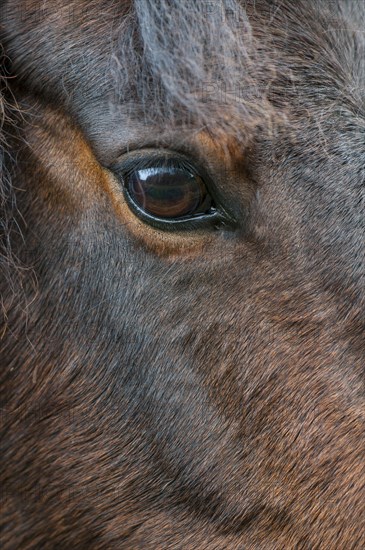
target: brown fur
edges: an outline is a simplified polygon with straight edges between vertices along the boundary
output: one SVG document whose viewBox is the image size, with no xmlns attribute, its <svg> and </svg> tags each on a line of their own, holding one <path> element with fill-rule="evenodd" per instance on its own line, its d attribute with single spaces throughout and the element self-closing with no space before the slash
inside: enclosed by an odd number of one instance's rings
<svg viewBox="0 0 365 550">
<path fill-rule="evenodd" d="M 194 2 L 187 0 L 73 0 L 6 0 L 2 2 L 0 39 L 3 46 L 0 144 L 1 150 L 1 327 L 2 497 L 1 540 L 3 549 L 60 548 L 143 549 L 355 549 L 365 547 L 365 450 L 364 323 L 365 303 L 364 208 L 365 154 L 364 89 L 364 3 L 360 0 L 277 0 Z M 162 231 L 142 222 L 126 207 L 117 163 L 127 155 L 143 155 L 146 149 L 176 150 L 190 157 L 210 174 L 220 201 L 237 223 L 212 230 Z"/>
</svg>

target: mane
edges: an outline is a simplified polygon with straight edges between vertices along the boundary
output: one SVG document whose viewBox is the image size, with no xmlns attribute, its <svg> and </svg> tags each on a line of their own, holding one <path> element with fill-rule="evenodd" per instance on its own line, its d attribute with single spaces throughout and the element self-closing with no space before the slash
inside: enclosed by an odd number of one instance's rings
<svg viewBox="0 0 365 550">
<path fill-rule="evenodd" d="M 16 204 L 10 165 L 12 157 L 11 147 L 9 142 L 13 140 L 17 123 L 17 117 L 20 112 L 17 106 L 16 101 L 11 92 L 8 84 L 5 65 L 6 59 L 0 44 L 0 275 L 1 289 L 5 283 L 5 286 L 12 291 L 5 294 L 12 301 L 19 281 L 18 279 L 20 264 L 12 250 L 10 234 L 14 226 L 18 229 L 15 218 Z M 4 303 L 4 295 L 0 294 L 0 319 L 4 316 L 6 322 L 7 312 L 9 305 Z M 0 340 L 2 335 L 0 332 Z"/>
<path fill-rule="evenodd" d="M 7 87 L 4 75 L 4 60 L 2 55 L 0 61 L 0 271 L 3 275 L 4 267 L 8 265 L 8 224 L 9 222 L 7 213 L 9 200 L 11 193 L 11 184 L 9 175 L 5 166 L 5 156 L 7 141 L 5 127 L 9 120 L 9 106 L 5 96 Z"/>
</svg>

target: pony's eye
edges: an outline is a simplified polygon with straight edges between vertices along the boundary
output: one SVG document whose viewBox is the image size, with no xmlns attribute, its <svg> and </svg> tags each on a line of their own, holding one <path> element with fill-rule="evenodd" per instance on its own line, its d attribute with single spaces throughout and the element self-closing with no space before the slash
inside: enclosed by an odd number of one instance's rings
<svg viewBox="0 0 365 550">
<path fill-rule="evenodd" d="M 132 211 L 143 221 L 160 229 L 169 230 L 177 229 L 182 230 L 191 230 L 209 226 L 217 227 L 227 219 L 223 210 L 217 207 L 211 192 L 211 181 L 202 168 L 198 169 L 184 157 L 168 154 L 161 154 L 154 152 L 141 158 L 138 154 L 134 154 L 125 161 L 114 167 L 114 171 L 119 175 L 122 182 L 126 201 Z"/>
<path fill-rule="evenodd" d="M 201 177 L 185 168 L 175 166 L 161 167 L 151 167 L 133 171 L 127 178 L 126 189 L 131 200 L 144 212 L 155 217 L 165 219 L 178 219 L 192 217 L 201 214 L 209 213 L 212 206 L 212 200 Z"/>
</svg>

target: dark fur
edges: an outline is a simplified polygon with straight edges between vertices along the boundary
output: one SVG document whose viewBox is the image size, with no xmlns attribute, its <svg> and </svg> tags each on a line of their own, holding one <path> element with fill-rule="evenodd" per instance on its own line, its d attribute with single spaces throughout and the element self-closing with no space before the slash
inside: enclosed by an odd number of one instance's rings
<svg viewBox="0 0 365 550">
<path fill-rule="evenodd" d="M 1 195 L 1 294 L 3 318 L 0 355 L 2 395 L 2 548 L 203 549 L 356 549 L 365 547 L 365 427 L 364 386 L 365 240 L 364 3 L 360 0 L 277 0 L 197 2 L 186 0 L 136 0 L 133 7 L 128 1 L 3 0 L 1 6 L 1 40 L 5 54 L 2 66 Z M 108 186 L 120 153 L 147 146 L 182 150 L 205 165 L 213 177 L 223 204 L 239 222 L 234 231 L 224 228 L 201 235 L 166 235 L 125 218 L 119 186 Z"/>
</svg>

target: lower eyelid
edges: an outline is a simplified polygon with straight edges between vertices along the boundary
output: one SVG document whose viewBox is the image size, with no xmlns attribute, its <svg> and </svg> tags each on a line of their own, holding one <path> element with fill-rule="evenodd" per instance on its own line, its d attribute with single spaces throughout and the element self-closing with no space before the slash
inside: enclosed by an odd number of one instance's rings
<svg viewBox="0 0 365 550">
<path fill-rule="evenodd" d="M 214 242 L 216 234 L 203 228 L 186 230 L 182 231 L 178 230 L 162 230 L 154 226 L 144 222 L 132 212 L 125 199 L 124 193 L 121 192 L 119 180 L 114 173 L 104 168 L 105 177 L 104 182 L 105 191 L 111 200 L 111 205 L 116 216 L 120 221 L 122 230 L 128 233 L 130 237 L 146 247 L 146 249 L 160 257 L 165 259 L 174 261 L 175 259 L 186 260 L 201 256 L 204 252 L 205 248 Z"/>
</svg>

